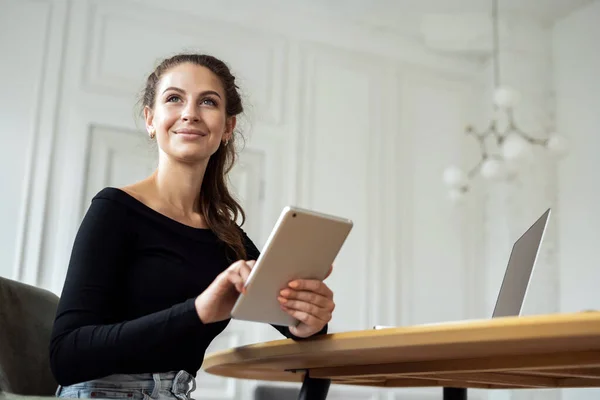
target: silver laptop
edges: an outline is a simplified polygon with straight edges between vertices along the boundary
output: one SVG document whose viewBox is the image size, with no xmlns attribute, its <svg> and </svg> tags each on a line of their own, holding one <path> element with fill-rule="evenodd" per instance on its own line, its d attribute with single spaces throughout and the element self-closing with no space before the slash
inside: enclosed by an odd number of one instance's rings
<svg viewBox="0 0 600 400">
<path fill-rule="evenodd" d="M 542 215 L 514 244 L 510 256 L 492 316 L 492 318 L 512 316 L 519 316 L 521 312 L 539 252 L 551 211 L 550 207 Z M 425 325 L 455 324 L 454 323 L 479 321 L 483 319 L 469 320 L 450 321 L 422 324 Z M 390 326 L 382 326 L 376 325 L 373 329 L 378 329 L 393 328 Z"/>
<path fill-rule="evenodd" d="M 514 243 L 493 313 L 492 318 L 510 316 L 516 316 L 520 315 L 526 295 L 531 279 L 533 270 L 536 263 L 540 248 L 551 212 L 550 208 Z"/>
</svg>

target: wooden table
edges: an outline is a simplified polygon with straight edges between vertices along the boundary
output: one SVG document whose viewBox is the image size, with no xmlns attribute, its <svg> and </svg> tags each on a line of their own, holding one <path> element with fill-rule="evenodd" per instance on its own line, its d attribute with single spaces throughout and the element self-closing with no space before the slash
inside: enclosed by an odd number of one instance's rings
<svg viewBox="0 0 600 400">
<path fill-rule="evenodd" d="M 298 342 L 287 339 L 249 345 L 210 354 L 205 359 L 203 367 L 206 372 L 225 377 L 271 381 L 302 382 L 307 374 L 312 378 L 330 380 L 332 384 L 386 387 L 444 387 L 444 398 L 466 398 L 466 388 L 506 389 L 600 387 L 600 311 L 582 313 L 500 318 L 488 320 L 412 326 L 331 334 Z"/>
</svg>

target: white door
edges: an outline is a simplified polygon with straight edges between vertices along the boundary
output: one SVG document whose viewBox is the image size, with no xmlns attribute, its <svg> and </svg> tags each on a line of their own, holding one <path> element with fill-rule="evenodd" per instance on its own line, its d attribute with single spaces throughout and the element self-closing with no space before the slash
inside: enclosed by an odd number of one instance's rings
<svg viewBox="0 0 600 400">
<path fill-rule="evenodd" d="M 154 145 L 148 142 L 148 137 L 140 132 L 110 127 L 94 127 L 91 132 L 91 139 L 86 168 L 84 187 L 85 193 L 82 209 L 84 214 L 93 197 L 102 189 L 106 187 L 121 187 L 138 181 L 150 175 L 156 167 L 157 157 Z"/>
</svg>

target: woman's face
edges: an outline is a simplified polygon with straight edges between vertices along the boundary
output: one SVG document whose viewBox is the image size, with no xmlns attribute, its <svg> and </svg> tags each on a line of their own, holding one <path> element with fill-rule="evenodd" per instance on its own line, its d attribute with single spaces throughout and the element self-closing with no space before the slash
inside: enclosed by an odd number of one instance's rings
<svg viewBox="0 0 600 400">
<path fill-rule="evenodd" d="M 227 117 L 225 109 L 225 93 L 220 80 L 214 73 L 207 68 L 190 63 L 184 63 L 170 69 L 164 73 L 156 87 L 154 109 L 147 107 L 144 111 L 147 128 L 149 133 L 154 133 L 161 152 L 176 160 L 188 163 L 196 163 L 208 160 L 210 156 L 216 152 L 220 145 L 230 139 L 235 125 L 235 117 Z"/>
</svg>

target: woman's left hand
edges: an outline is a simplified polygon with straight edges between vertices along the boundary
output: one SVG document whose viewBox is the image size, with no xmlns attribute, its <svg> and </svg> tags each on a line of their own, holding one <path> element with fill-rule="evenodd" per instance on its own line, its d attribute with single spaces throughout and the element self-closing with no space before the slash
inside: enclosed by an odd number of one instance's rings
<svg viewBox="0 0 600 400">
<path fill-rule="evenodd" d="M 290 332 L 296 336 L 304 338 L 311 336 L 322 330 L 332 317 L 332 313 L 335 307 L 333 299 L 333 293 L 329 287 L 323 282 L 318 280 L 296 280 L 290 282 L 287 288 L 283 289 L 278 297 L 282 309 L 301 322 L 296 326 L 289 327 Z M 331 266 L 325 279 L 331 274 L 333 266 Z"/>
</svg>

